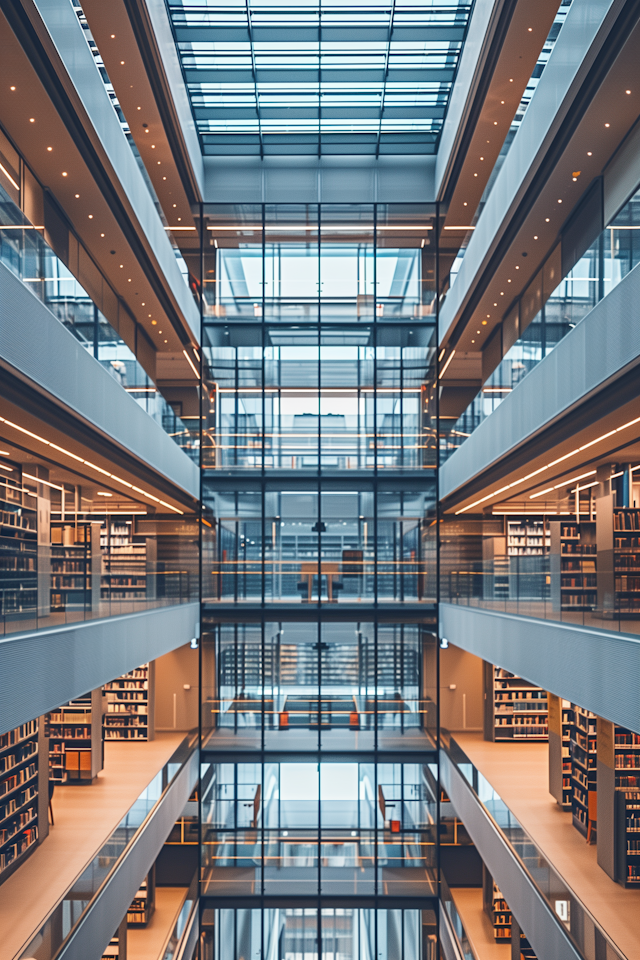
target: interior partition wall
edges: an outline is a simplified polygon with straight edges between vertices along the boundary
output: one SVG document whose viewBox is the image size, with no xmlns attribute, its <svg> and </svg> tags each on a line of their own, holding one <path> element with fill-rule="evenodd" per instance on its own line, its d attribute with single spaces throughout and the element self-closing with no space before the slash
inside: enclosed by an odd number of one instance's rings
<svg viewBox="0 0 640 960">
<path fill-rule="evenodd" d="M 202 395 L 202 541 L 201 878 L 203 941 L 211 958 L 321 956 L 429 958 L 435 956 L 437 877 L 437 545 L 436 541 L 437 395 L 437 215 L 433 205 L 263 205 L 205 205 L 201 215 Z"/>
</svg>

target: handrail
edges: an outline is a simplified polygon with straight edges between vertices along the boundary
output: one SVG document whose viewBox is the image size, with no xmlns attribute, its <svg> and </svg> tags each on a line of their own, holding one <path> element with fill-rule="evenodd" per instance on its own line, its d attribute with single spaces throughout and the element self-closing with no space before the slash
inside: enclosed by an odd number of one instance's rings
<svg viewBox="0 0 640 960">
<path fill-rule="evenodd" d="M 151 819 L 170 788 L 197 748 L 198 742 L 198 733 L 195 729 L 186 736 L 168 760 L 134 802 L 120 822 L 87 866 L 78 874 L 73 882 L 51 910 L 37 933 L 33 936 L 18 955 L 19 960 L 54 960 L 61 955 L 91 905 L 100 895 L 130 850 L 132 845 Z"/>
<path fill-rule="evenodd" d="M 596 932 L 606 943 L 608 957 L 614 957 L 618 960 L 627 960 L 626 955 L 622 952 L 565 880 L 555 869 L 542 851 L 516 818 L 497 792 L 464 752 L 448 730 L 441 728 L 441 745 L 450 761 L 471 789 L 486 815 L 503 837 L 522 867 L 573 945 L 583 956 L 587 956 L 585 945 L 590 931 Z M 562 917 L 556 908 L 557 903 L 565 901 L 566 910 Z"/>
</svg>

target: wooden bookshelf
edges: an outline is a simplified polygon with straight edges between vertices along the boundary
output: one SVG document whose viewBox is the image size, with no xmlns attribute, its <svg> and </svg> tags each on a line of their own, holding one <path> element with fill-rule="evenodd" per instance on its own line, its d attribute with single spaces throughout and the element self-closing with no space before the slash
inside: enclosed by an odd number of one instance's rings
<svg viewBox="0 0 640 960">
<path fill-rule="evenodd" d="M 106 703 L 106 711 L 104 715 L 104 728 L 105 740 L 130 741 L 145 741 L 154 739 L 155 730 L 154 721 L 154 682 L 155 666 L 153 662 L 142 665 L 129 673 L 110 682 L 103 687 Z"/>
<path fill-rule="evenodd" d="M 561 808 L 570 811 L 572 798 L 571 740 L 574 717 L 573 707 L 570 702 L 549 693 L 548 698 L 549 713 L 548 718 L 549 740 L 549 791 Z"/>
<path fill-rule="evenodd" d="M 47 724 L 49 740 L 49 760 L 50 778 L 54 784 L 68 784 L 91 783 L 103 767 L 104 757 L 102 731 L 102 695 L 99 689 L 90 692 L 84 696 L 61 706 L 47 715 Z"/>
<path fill-rule="evenodd" d="M 0 884 L 4 881 L 32 851 L 40 838 L 48 833 L 48 823 L 46 819 L 46 804 L 48 800 L 46 758 L 46 742 L 41 721 L 36 719 L 0 735 Z"/>
<path fill-rule="evenodd" d="M 640 889 L 640 790 L 618 790 L 615 797 L 616 805 L 616 856 L 617 878 L 619 883 L 626 887 Z"/>
<path fill-rule="evenodd" d="M 155 863 L 151 870 L 143 881 L 132 902 L 127 911 L 127 925 L 135 927 L 146 926 L 151 918 L 155 908 Z"/>
<path fill-rule="evenodd" d="M 493 889 L 491 917 L 494 931 L 494 939 L 498 942 L 510 942 L 511 938 L 512 918 L 512 914 L 507 903 L 494 881 Z"/>
<path fill-rule="evenodd" d="M 571 522 L 563 520 L 550 522 L 550 544 L 551 595 L 553 610 L 558 611 L 580 611 L 593 610 L 597 604 L 597 561 L 596 524 L 589 521 Z"/>
<path fill-rule="evenodd" d="M 489 738 L 498 741 L 521 741 L 525 740 L 544 741 L 548 740 L 548 711 L 547 692 L 529 682 L 497 666 L 492 666 L 491 687 L 487 691 L 487 703 L 493 703 L 493 736 Z"/>
<path fill-rule="evenodd" d="M 589 794 L 595 794 L 597 790 L 597 716 L 574 704 L 572 706 L 574 718 L 571 734 L 571 767 L 572 797 L 571 806 L 573 825 L 586 836 L 588 828 Z"/>
</svg>

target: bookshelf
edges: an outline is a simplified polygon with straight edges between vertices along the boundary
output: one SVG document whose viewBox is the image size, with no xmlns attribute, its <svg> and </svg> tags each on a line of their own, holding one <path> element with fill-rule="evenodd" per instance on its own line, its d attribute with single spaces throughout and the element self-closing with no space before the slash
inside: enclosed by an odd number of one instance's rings
<svg viewBox="0 0 640 960">
<path fill-rule="evenodd" d="M 574 711 L 573 706 L 569 701 L 562 699 L 561 701 L 562 721 L 562 801 L 561 805 L 563 809 L 570 811 L 572 808 L 572 773 L 571 750 L 571 743 L 574 721 Z"/>
<path fill-rule="evenodd" d="M 597 604 L 597 561 L 596 524 L 590 521 L 571 522 L 563 520 L 550 522 L 550 541 L 551 545 L 550 560 L 552 608 L 556 611 L 582 611 L 593 610 Z"/>
<path fill-rule="evenodd" d="M 119 926 L 109 943 L 104 949 L 102 956 L 102 960 L 127 960 L 127 922 L 125 916 Z"/>
<path fill-rule="evenodd" d="M 91 783 L 103 766 L 102 709 L 102 697 L 101 690 L 97 689 L 79 698 L 61 706 L 47 715 L 47 730 L 49 738 L 49 764 L 50 778 L 54 784 L 68 784 Z"/>
<path fill-rule="evenodd" d="M 491 720 L 489 716 L 489 739 L 496 741 L 520 741 L 524 740 L 543 741 L 548 740 L 548 711 L 547 692 L 527 681 L 497 666 L 487 671 L 490 682 L 488 685 L 486 703 L 493 705 L 493 722 L 491 731 Z"/>
<path fill-rule="evenodd" d="M 510 942 L 511 938 L 512 915 L 507 903 L 494 881 L 493 886 L 491 917 L 494 931 L 494 939 L 498 942 Z"/>
<path fill-rule="evenodd" d="M 15 618 L 33 616 L 37 608 L 37 498 L 22 492 L 19 469 L 14 467 L 12 475 L 0 477 L 0 615 Z"/>
<path fill-rule="evenodd" d="M 506 519 L 507 556 L 542 556 L 549 552 L 550 544 L 549 530 L 544 518 L 534 519 L 530 517 L 523 517 L 515 519 Z"/>
<path fill-rule="evenodd" d="M 43 726 L 39 718 L 0 735 L 0 883 L 4 882 L 34 848 L 38 841 L 48 833 L 47 809 L 48 795 L 46 757 L 46 743 Z"/>
<path fill-rule="evenodd" d="M 147 547 L 146 538 L 134 534 L 134 520 L 114 520 L 107 517 L 100 530 L 100 544 L 103 555 L 103 571 L 102 594 L 104 599 L 124 601 L 147 599 Z"/>
<path fill-rule="evenodd" d="M 62 612 L 81 609 L 97 609 L 99 600 L 99 562 L 98 525 L 90 523 L 79 523 L 75 525 L 61 522 L 51 522 L 51 590 L 50 599 L 52 612 Z"/>
<path fill-rule="evenodd" d="M 106 684 L 103 690 L 106 702 L 106 711 L 104 717 L 104 731 L 105 741 L 145 741 L 154 739 L 155 730 L 154 719 L 154 688 L 155 666 L 153 662 L 142 665 L 129 673 Z"/>
<path fill-rule="evenodd" d="M 604 619 L 640 619 L 640 508 L 615 507 L 615 495 L 611 494 L 596 500 L 596 522 L 598 553 L 598 608 Z"/>
<path fill-rule="evenodd" d="M 549 692 L 548 696 L 549 766 L 549 791 L 561 808 L 570 811 L 572 798 L 571 761 L 571 738 L 574 719 L 573 707 L 571 703 Z"/>
<path fill-rule="evenodd" d="M 149 921 L 155 909 L 155 864 L 145 878 L 130 905 L 127 911 L 127 925 L 136 927 L 145 926 Z"/>
<path fill-rule="evenodd" d="M 616 820 L 617 848 L 616 853 L 617 875 L 618 882 L 626 887 L 640 889 L 640 790 L 618 790 L 615 797 L 616 805 Z"/>
<path fill-rule="evenodd" d="M 589 794 L 595 795 L 597 790 L 597 716 L 574 704 L 572 705 L 574 721 L 571 733 L 571 771 L 572 793 L 571 806 L 573 825 L 586 836 L 588 829 Z"/>
</svg>

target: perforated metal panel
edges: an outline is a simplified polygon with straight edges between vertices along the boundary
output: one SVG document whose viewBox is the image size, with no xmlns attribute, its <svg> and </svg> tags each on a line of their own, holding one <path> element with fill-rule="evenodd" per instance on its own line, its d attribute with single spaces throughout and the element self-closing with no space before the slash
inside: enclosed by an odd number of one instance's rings
<svg viewBox="0 0 640 960">
<path fill-rule="evenodd" d="M 601 716 L 636 732 L 640 732 L 640 700 L 638 696 L 638 679 L 640 675 L 640 639 L 623 634 L 585 629 L 567 624 L 481 610 L 460 605 L 442 603 L 439 608 L 440 634 L 453 644 L 532 682 Z"/>
<path fill-rule="evenodd" d="M 5 265 L 0 263 L 0 363 L 34 383 L 137 459 L 194 497 L 199 497 L 199 477 L 197 467 L 167 434 L 128 394 L 86 350 L 49 310 Z"/>
<path fill-rule="evenodd" d="M 189 642 L 195 636 L 199 615 L 199 603 L 165 607 L 141 613 L 119 616 L 24 634 L 9 634 L 0 640 L 0 733 L 12 729 L 133 669 Z"/>
<path fill-rule="evenodd" d="M 444 498 L 499 460 L 602 386 L 640 361 L 640 265 L 634 268 L 517 386 L 447 461 L 440 469 L 440 496 Z"/>
</svg>

